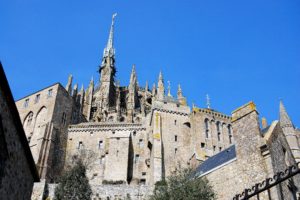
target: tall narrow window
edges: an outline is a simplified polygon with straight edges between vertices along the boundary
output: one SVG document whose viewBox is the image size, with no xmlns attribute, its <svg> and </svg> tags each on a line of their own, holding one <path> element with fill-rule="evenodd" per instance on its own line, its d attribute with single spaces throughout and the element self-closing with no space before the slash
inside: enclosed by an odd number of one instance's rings
<svg viewBox="0 0 300 200">
<path fill-rule="evenodd" d="M 65 125 L 66 123 L 66 114 L 67 113 L 63 112 L 62 119 L 62 124 Z"/>
<path fill-rule="evenodd" d="M 217 132 L 220 132 L 220 124 L 219 120 L 216 124 L 217 130 Z"/>
<path fill-rule="evenodd" d="M 232 143 L 232 138 L 231 125 L 229 125 L 227 126 L 228 130 L 229 142 L 231 145 Z"/>
<path fill-rule="evenodd" d="M 209 123 L 208 125 L 209 121 L 208 119 L 205 119 L 205 135 L 207 139 L 209 136 Z"/>
<path fill-rule="evenodd" d="M 177 124 L 177 120 L 175 120 L 174 123 L 175 126 Z"/>
<path fill-rule="evenodd" d="M 24 103 L 23 107 L 26 108 L 28 107 L 29 103 L 29 99 L 26 99 L 24 102 Z"/>
<path fill-rule="evenodd" d="M 53 91 L 54 90 L 50 89 L 48 91 L 48 97 L 52 97 Z"/>
<path fill-rule="evenodd" d="M 78 149 L 83 149 L 83 142 L 81 141 L 79 141 L 78 145 Z"/>
<path fill-rule="evenodd" d="M 33 117 L 33 113 L 31 112 L 28 116 L 27 122 L 27 126 L 29 126 L 31 124 Z"/>
<path fill-rule="evenodd" d="M 35 98 L 35 103 L 38 103 L 40 99 L 40 94 L 37 94 Z"/>
<path fill-rule="evenodd" d="M 100 140 L 98 145 L 98 149 L 103 149 L 104 145 L 103 146 L 103 142 L 104 141 Z"/>
<path fill-rule="evenodd" d="M 175 135 L 175 142 L 177 142 L 177 135 Z"/>
<path fill-rule="evenodd" d="M 218 141 L 220 141 L 220 134 L 222 133 L 218 132 L 217 137 L 218 135 Z"/>
<path fill-rule="evenodd" d="M 174 150 L 175 156 L 177 153 L 178 149 L 176 147 Z"/>
<path fill-rule="evenodd" d="M 137 163 L 138 165 L 139 159 L 139 154 L 136 154 L 135 157 L 134 161 L 136 165 Z"/>
<path fill-rule="evenodd" d="M 229 143 L 232 144 L 232 135 L 229 135 Z"/>
</svg>

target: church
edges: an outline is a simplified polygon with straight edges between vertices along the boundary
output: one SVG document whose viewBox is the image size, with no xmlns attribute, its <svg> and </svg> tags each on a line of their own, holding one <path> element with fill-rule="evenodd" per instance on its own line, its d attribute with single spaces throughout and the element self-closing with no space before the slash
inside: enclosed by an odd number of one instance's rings
<svg viewBox="0 0 300 200">
<path fill-rule="evenodd" d="M 113 199 L 124 198 L 129 195 L 133 199 L 140 199 L 150 194 L 155 183 L 171 175 L 178 167 L 195 169 L 197 177 L 206 177 L 216 191 L 218 199 L 231 199 L 245 188 L 252 186 L 286 167 L 294 164 L 300 160 L 299 130 L 295 129 L 281 101 L 280 106 L 280 119 L 268 125 L 264 118 L 260 124 L 258 112 L 254 103 L 250 102 L 238 108 L 229 115 L 219 112 L 209 107 L 201 108 L 194 105 L 190 107 L 179 84 L 176 96 L 171 94 L 170 87 L 165 85 L 163 73 L 159 72 L 157 83 L 150 88 L 147 81 L 144 86 L 138 85 L 138 75 L 134 64 L 128 77 L 130 81 L 128 86 L 122 86 L 114 79 L 118 68 L 115 64 L 116 57 L 114 46 L 115 22 L 116 14 L 113 14 L 108 40 L 99 67 L 99 82 L 92 79 L 87 88 L 78 88 L 78 84 L 73 84 L 73 76 L 69 76 L 67 84 L 64 88 L 61 83 L 55 83 L 20 99 L 16 103 L 23 126 L 39 176 L 44 181 L 36 184 L 33 195 L 33 199 L 43 193 L 47 183 L 50 197 L 59 178 L 63 172 L 76 158 L 83 157 L 87 160 L 87 175 L 93 190 L 93 199 Z M 275 200 L 277 192 L 272 190 L 272 194 Z"/>
</svg>

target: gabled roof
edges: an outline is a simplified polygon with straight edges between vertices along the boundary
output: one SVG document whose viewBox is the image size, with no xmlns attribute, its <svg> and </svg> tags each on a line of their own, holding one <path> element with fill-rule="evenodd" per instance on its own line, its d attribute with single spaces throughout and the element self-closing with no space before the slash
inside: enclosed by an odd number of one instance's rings
<svg viewBox="0 0 300 200">
<path fill-rule="evenodd" d="M 197 177 L 202 176 L 218 168 L 219 168 L 227 163 L 236 159 L 236 150 L 235 145 L 233 145 L 228 148 L 211 157 L 198 166 L 198 167 L 195 172 L 195 176 Z"/>
</svg>

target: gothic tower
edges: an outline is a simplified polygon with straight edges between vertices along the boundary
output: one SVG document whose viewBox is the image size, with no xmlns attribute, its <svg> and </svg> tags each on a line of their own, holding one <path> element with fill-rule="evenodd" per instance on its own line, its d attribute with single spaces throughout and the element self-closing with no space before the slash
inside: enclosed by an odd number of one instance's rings
<svg viewBox="0 0 300 200">
<path fill-rule="evenodd" d="M 104 50 L 103 55 L 102 62 L 99 70 L 100 76 L 100 96 L 98 97 L 99 109 L 100 112 L 104 111 L 109 109 L 109 107 L 114 107 L 115 105 L 115 95 L 116 91 L 115 86 L 114 79 L 116 71 L 115 65 L 115 50 L 113 46 L 114 34 L 114 19 L 117 15 L 115 13 L 112 17 L 112 22 L 110 30 L 109 37 L 107 44 Z"/>
</svg>

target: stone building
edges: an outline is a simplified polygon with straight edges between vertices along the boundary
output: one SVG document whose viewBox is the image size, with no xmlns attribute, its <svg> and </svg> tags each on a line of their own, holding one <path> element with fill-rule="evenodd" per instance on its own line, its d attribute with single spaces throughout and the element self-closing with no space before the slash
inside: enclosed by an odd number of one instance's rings
<svg viewBox="0 0 300 200">
<path fill-rule="evenodd" d="M 254 103 L 250 102 L 232 112 L 232 118 L 233 136 L 235 139 L 235 144 L 216 155 L 211 157 L 202 163 L 196 170 L 197 177 L 206 177 L 211 183 L 217 194 L 218 199 L 232 199 L 235 195 L 243 192 L 247 188 L 251 188 L 257 183 L 259 183 L 279 172 L 281 172 L 297 162 L 297 152 L 299 149 L 299 142 L 296 138 L 295 129 L 281 101 L 280 104 L 280 120 L 272 122 L 270 126 L 263 128 L 260 127 L 258 112 Z M 280 199 L 279 190 L 283 191 L 284 199 L 297 199 L 292 194 L 290 183 L 285 182 L 281 185 L 282 189 L 275 187 L 270 190 L 271 199 Z M 294 179 L 294 187 L 299 188 L 300 184 L 300 178 L 298 174 Z M 260 199 L 268 199 L 267 191 L 261 194 Z M 288 137 L 294 137 L 291 141 Z M 299 189 L 297 189 L 299 194 Z"/>
<path fill-rule="evenodd" d="M 170 91 L 170 86 L 165 86 L 162 71 L 159 74 L 157 83 L 150 89 L 147 81 L 144 87 L 138 85 L 138 76 L 134 64 L 128 77 L 130 81 L 128 86 L 122 86 L 115 79 L 117 68 L 115 64 L 116 57 L 114 46 L 114 25 L 115 15 L 113 15 L 108 41 L 103 53 L 102 60 L 99 69 L 99 84 L 92 79 L 87 88 L 82 88 L 78 92 L 78 84 L 73 85 L 73 79 L 71 75 L 65 88 L 58 83 L 34 93 L 21 99 L 16 102 L 24 128 L 40 177 L 50 183 L 57 182 L 57 178 L 72 159 L 76 158 L 84 153 L 91 155 L 87 174 L 93 190 L 93 199 L 125 197 L 128 193 L 134 199 L 148 194 L 154 184 L 168 176 L 178 167 L 189 167 L 198 168 L 198 176 L 207 176 L 217 190 L 220 199 L 227 199 L 238 192 L 243 188 L 263 179 L 278 170 L 274 166 L 277 161 L 272 153 L 275 147 L 269 138 L 280 132 L 280 144 L 284 142 L 292 164 L 294 159 L 299 160 L 299 131 L 294 129 L 290 124 L 288 117 L 281 117 L 283 121 L 280 128 L 277 122 L 268 128 L 261 130 L 258 120 L 257 112 L 253 103 L 248 104 L 232 113 L 232 117 L 210 108 L 199 108 L 195 106 L 189 107 L 180 85 L 175 98 Z M 229 193 L 225 194 L 226 188 L 225 184 L 227 179 L 231 180 L 230 184 L 239 184 Z M 239 172 L 242 178 L 235 178 L 234 172 Z M 251 170 L 244 165 L 251 162 Z"/>
<path fill-rule="evenodd" d="M 30 199 L 34 182 L 39 181 L 39 177 L 28 144 L 18 113 L 17 109 L 6 78 L 1 63 L 0 64 L 0 199 L 12 200 L 19 199 Z"/>
</svg>

